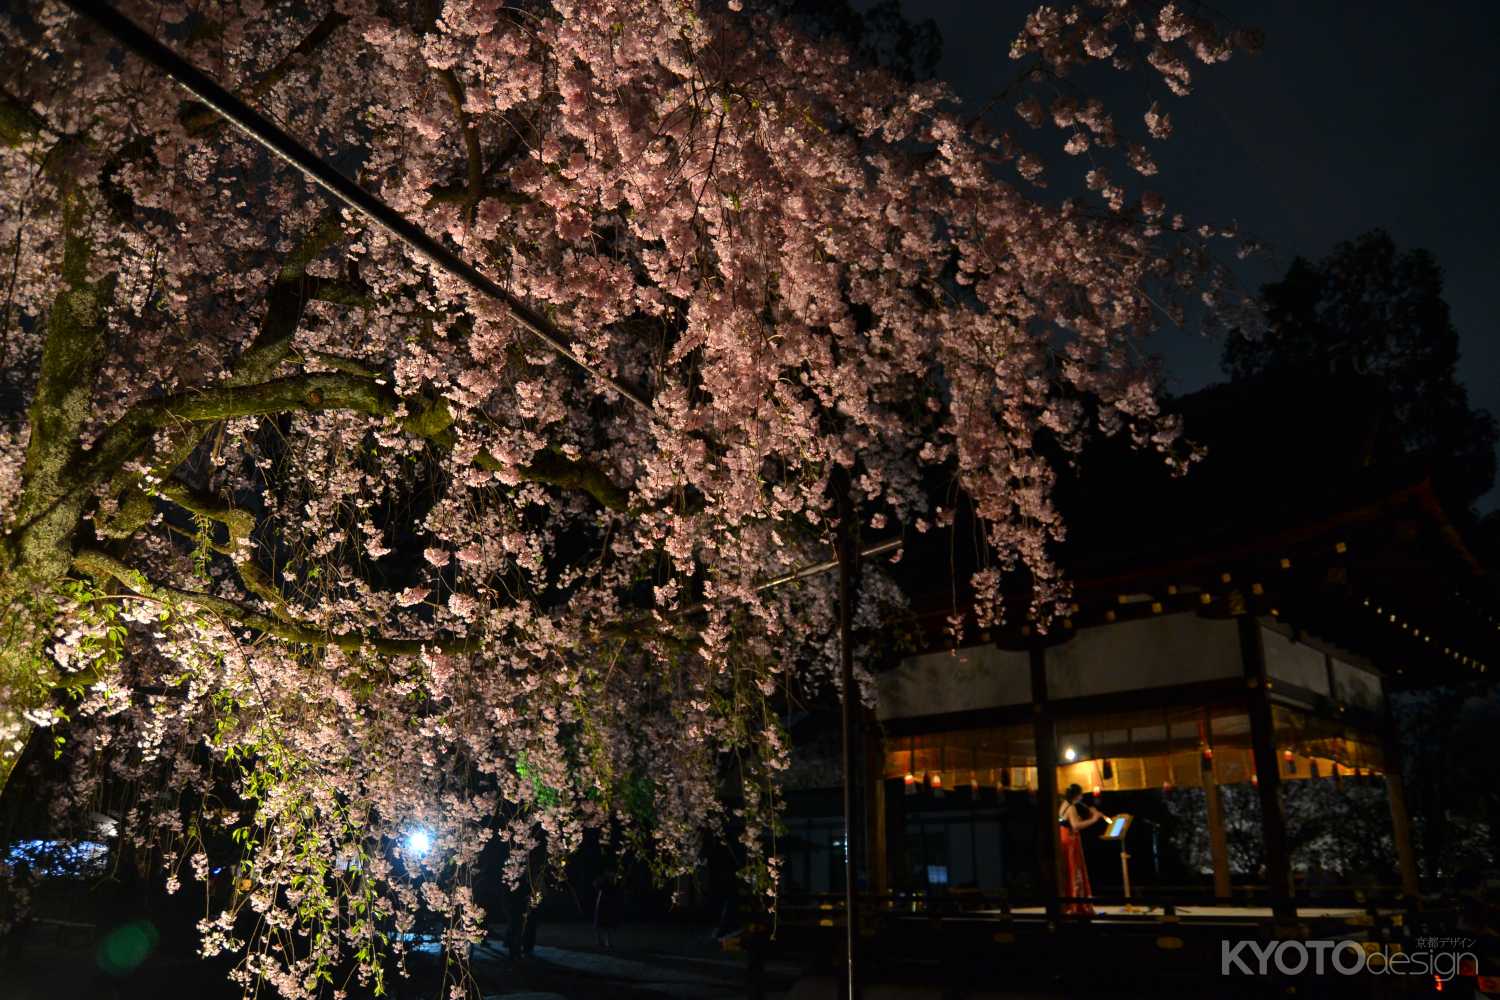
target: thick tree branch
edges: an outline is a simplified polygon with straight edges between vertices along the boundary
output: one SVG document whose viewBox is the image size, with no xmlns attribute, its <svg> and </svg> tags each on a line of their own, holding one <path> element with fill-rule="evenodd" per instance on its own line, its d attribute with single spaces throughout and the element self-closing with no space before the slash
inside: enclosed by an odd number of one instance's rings
<svg viewBox="0 0 1500 1000">
<path fill-rule="evenodd" d="M 235 508 L 212 497 L 197 493 L 178 481 L 172 480 L 163 483 L 158 489 L 158 493 L 189 512 L 223 525 L 228 533 L 228 541 L 222 550 L 229 557 L 245 587 L 266 602 L 277 617 L 283 620 L 290 620 L 284 596 L 255 560 L 251 548 L 251 538 L 255 525 L 254 517 L 249 512 Z"/>
<path fill-rule="evenodd" d="M 64 232 L 63 286 L 48 317 L 41 376 L 30 413 L 31 443 L 23 475 L 24 488 L 13 521 L 23 527 L 11 552 L 0 552 L 0 569 L 20 559 L 29 563 L 45 556 L 50 565 L 33 567 L 50 577 L 66 571 L 69 547 L 87 498 L 80 486 L 90 489 L 104 480 L 81 483 L 74 477 L 81 429 L 86 418 L 94 375 L 102 358 L 107 303 L 113 279 L 90 284 L 86 279 L 89 246 L 84 202 L 75 190 L 80 179 L 53 168 L 65 159 L 57 153 L 72 140 L 63 139 L 41 163 L 63 192 Z M 341 213 L 329 209 L 287 258 L 271 290 L 263 326 L 226 381 L 232 386 L 266 381 L 289 355 L 306 303 L 317 298 L 356 304 L 364 292 L 348 283 L 306 276 L 307 265 L 345 236 Z M 126 538 L 151 518 L 153 503 L 133 486 L 139 477 L 111 469 L 110 495 L 127 497 L 120 510 L 99 530 L 104 537 Z M 41 139 L 50 131 L 45 121 L 17 99 L 0 92 L 0 141 L 15 147 Z M 203 428 L 178 424 L 169 434 L 156 473 L 164 480 L 190 455 L 202 438 Z"/>
<path fill-rule="evenodd" d="M 73 560 L 74 568 L 98 580 L 115 580 L 137 595 L 171 605 L 192 605 L 231 622 L 286 641 L 321 647 L 334 647 L 347 651 L 369 649 L 395 656 L 412 656 L 427 651 L 447 653 L 473 652 L 483 645 L 478 638 L 425 640 L 393 638 L 367 631 L 335 633 L 311 624 L 280 620 L 239 603 L 201 592 L 185 590 L 151 581 L 143 574 L 102 551 L 85 548 Z"/>
<path fill-rule="evenodd" d="M 299 60 L 313 53 L 350 19 L 346 15 L 335 10 L 329 12 L 308 34 L 270 69 L 248 88 L 246 96 L 257 99 L 271 90 L 295 68 Z M 210 135 L 222 127 L 223 121 L 214 110 L 197 101 L 185 103 L 180 116 L 181 123 L 191 136 L 202 137 Z"/>
<path fill-rule="evenodd" d="M 127 463 L 148 451 L 156 433 L 162 430 L 192 430 L 187 436 L 196 440 L 193 425 L 219 420 L 296 411 L 313 412 L 332 409 L 348 409 L 379 417 L 394 412 L 398 402 L 392 393 L 372 380 L 341 374 L 309 374 L 245 386 L 225 386 L 139 402 L 102 433 L 92 448 L 70 464 L 60 478 L 61 492 L 46 506 L 27 508 L 17 517 L 14 533 L 23 552 L 50 537 L 51 530 L 66 522 L 64 541 L 71 537 L 79 516 L 98 484 L 110 482 L 126 471 Z M 116 529 L 102 533 L 124 538 L 129 533 Z"/>
<path fill-rule="evenodd" d="M 87 277 L 92 248 L 88 232 L 88 207 L 80 194 L 69 192 L 64 195 L 62 285 L 47 318 L 39 379 L 29 411 L 30 439 L 22 471 L 22 491 L 14 515 L 14 521 L 30 528 L 18 538 L 13 556 L 0 562 L 2 570 L 17 558 L 32 571 L 55 576 L 66 570 L 69 541 L 85 500 L 69 493 L 69 473 L 80 457 L 80 433 L 89 416 L 94 382 L 103 358 L 108 306 L 113 295 L 114 275 L 92 283 Z"/>
<path fill-rule="evenodd" d="M 42 527 L 68 520 L 68 538 L 96 484 L 116 479 L 132 459 L 148 450 L 155 435 L 162 430 L 179 430 L 187 441 L 197 442 L 197 433 L 190 426 L 221 420 L 293 412 L 350 410 L 376 418 L 394 417 L 403 403 L 389 388 L 366 376 L 337 372 L 304 374 L 248 385 L 227 385 L 140 402 L 103 433 L 85 457 L 71 463 L 59 479 L 63 489 L 50 506 L 19 522 L 16 534 L 24 546 Z M 609 510 L 623 511 L 629 496 L 595 465 L 544 452 L 533 463 L 512 470 L 523 478 L 589 493 Z M 440 447 L 453 447 L 452 415 L 441 401 L 404 417 L 403 429 Z M 483 468 L 497 471 L 506 467 L 483 452 L 475 461 Z M 128 536 L 117 529 L 108 533 L 118 538 Z"/>
<path fill-rule="evenodd" d="M 602 506 L 611 511 L 623 512 L 628 508 L 629 492 L 615 482 L 596 464 L 570 459 L 555 451 L 541 451 L 525 466 L 509 468 L 482 450 L 474 459 L 476 466 L 491 472 L 509 471 L 526 480 L 588 493 Z M 450 448 L 456 443 L 451 427 L 453 418 L 444 401 L 439 400 L 424 411 L 407 419 L 405 429 L 411 434 L 429 440 L 441 447 Z"/>
<path fill-rule="evenodd" d="M 46 129 L 46 124 L 36 113 L 20 101 L 8 94 L 0 90 L 0 143 L 10 147 L 18 147 L 37 140 Z"/>
<path fill-rule="evenodd" d="M 337 372 L 301 374 L 252 385 L 226 385 L 139 403 L 100 436 L 86 461 L 76 463 L 70 486 L 73 492 L 87 492 L 93 483 L 102 482 L 147 448 L 157 430 L 188 424 L 281 413 L 350 410 L 377 418 L 393 417 L 403 404 L 392 390 L 369 377 Z M 576 462 L 559 455 L 546 453 L 533 464 L 514 469 L 523 478 L 589 492 L 608 509 L 624 510 L 628 494 L 591 463 Z M 401 426 L 408 432 L 442 447 L 453 446 L 452 417 L 442 400 L 405 417 Z M 476 461 L 483 469 L 498 470 L 505 468 L 491 456 L 483 453 Z"/>
<path fill-rule="evenodd" d="M 484 172 L 481 147 L 478 135 L 471 122 L 464 106 L 464 91 L 456 73 L 450 68 L 443 68 L 438 75 L 443 82 L 460 125 L 465 145 L 467 173 L 466 210 L 471 211 L 482 197 Z"/>
<path fill-rule="evenodd" d="M 317 257 L 346 236 L 340 213 L 329 209 L 289 254 L 267 296 L 267 309 L 256 337 L 236 361 L 224 384 L 233 386 L 253 384 L 271 379 L 282 363 L 292 356 L 295 335 L 308 302 L 320 297 L 328 282 L 306 276 L 306 269 Z M 116 472 L 107 492 L 110 496 L 125 497 L 120 508 L 99 530 L 104 538 L 125 539 L 149 522 L 155 508 L 150 496 L 136 488 L 140 476 L 134 473 Z M 151 473 L 158 479 L 167 481 L 200 444 L 206 429 L 195 425 L 180 425 L 167 432 L 167 440 L 162 443 Z"/>
<path fill-rule="evenodd" d="M 39 377 L 28 414 L 30 438 L 21 473 L 22 487 L 14 514 L 15 522 L 28 524 L 27 530 L 0 537 L 0 622 L 6 627 L 0 635 L 0 732 L 6 733 L 0 749 L 0 790 L 4 786 L 36 724 L 32 713 L 43 709 L 51 695 L 52 668 L 43 654 L 53 605 L 51 587 L 67 571 L 74 534 L 88 496 L 67 491 L 68 473 L 81 456 L 80 433 L 89 416 L 92 390 L 102 358 L 109 303 L 113 297 L 114 275 L 92 282 L 88 274 L 92 250 L 87 201 L 68 184 L 62 188 L 64 258 L 61 263 L 61 287 L 47 316 Z"/>
<path fill-rule="evenodd" d="M 597 464 L 570 459 L 554 450 L 545 450 L 535 455 L 530 463 L 515 470 L 523 479 L 589 494 L 602 506 L 612 511 L 623 512 L 628 508 L 629 492 L 617 484 Z M 482 453 L 475 463 L 487 468 L 486 460 L 499 466 L 489 455 Z"/>
<path fill-rule="evenodd" d="M 77 190 L 82 179 L 76 175 L 70 162 L 83 144 L 83 139 L 58 131 L 20 99 L 0 90 L 0 145 L 14 149 L 21 149 L 24 156 L 39 167 L 48 180 L 62 192 Z M 57 137 L 48 146 L 44 142 L 50 137 Z"/>
<path fill-rule="evenodd" d="M 381 378 L 385 372 L 378 366 L 369 364 L 357 359 L 326 352 L 312 351 L 303 355 L 305 361 L 311 361 L 328 368 L 347 374 L 355 375 L 371 379 Z"/>
<path fill-rule="evenodd" d="M 430 196 L 427 204 L 428 208 L 442 204 L 468 205 L 471 201 L 470 187 L 454 184 L 430 188 Z M 494 200 L 513 205 L 522 205 L 531 203 L 533 199 L 528 196 L 512 190 L 491 186 L 482 187 L 478 199 L 471 199 L 474 204 L 486 200 Z"/>
<path fill-rule="evenodd" d="M 371 379 L 339 373 L 295 375 L 250 385 L 226 385 L 139 402 L 100 436 L 87 461 L 79 463 L 72 477 L 72 489 L 86 489 L 119 471 L 131 458 L 146 451 L 156 430 L 213 421 L 298 411 L 302 412 L 347 409 L 378 417 L 395 412 L 397 397 Z"/>
</svg>

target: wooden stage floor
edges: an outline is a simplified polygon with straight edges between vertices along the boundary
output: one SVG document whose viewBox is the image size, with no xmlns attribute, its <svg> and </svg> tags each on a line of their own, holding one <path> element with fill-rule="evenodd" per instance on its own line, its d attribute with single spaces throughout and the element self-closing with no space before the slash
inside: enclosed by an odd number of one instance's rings
<svg viewBox="0 0 1500 1000">
<path fill-rule="evenodd" d="M 1175 906 L 1175 915 L 1185 921 L 1194 920 L 1207 922 L 1264 921 L 1272 918 L 1273 912 L 1270 907 L 1243 905 L 1202 904 Z M 1094 920 L 1159 920 L 1166 915 L 1162 907 L 1143 905 L 1128 910 L 1122 905 L 1096 905 Z M 1299 919 L 1344 920 L 1367 917 L 1371 911 L 1359 907 L 1299 905 L 1296 912 Z M 1038 906 L 1026 907 L 1015 907 L 1010 910 L 1012 917 L 1045 917 L 1045 908 Z M 963 916 L 1003 918 L 1005 912 L 996 909 L 966 911 Z M 1401 911 L 1381 909 L 1381 913 L 1395 913 Z"/>
</svg>

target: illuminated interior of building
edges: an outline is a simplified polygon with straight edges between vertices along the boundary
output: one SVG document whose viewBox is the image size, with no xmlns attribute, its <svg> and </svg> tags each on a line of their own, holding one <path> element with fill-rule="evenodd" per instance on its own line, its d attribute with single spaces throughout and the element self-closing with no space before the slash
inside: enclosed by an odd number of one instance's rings
<svg viewBox="0 0 1500 1000">
<path fill-rule="evenodd" d="M 1059 763 L 1055 782 L 1058 793 L 1075 783 L 1091 792 L 1202 787 L 1207 779 L 1222 786 L 1256 780 L 1247 714 L 1234 710 L 1175 711 L 1123 713 L 1058 722 Z M 912 790 L 956 790 L 963 786 L 1010 790 L 1035 790 L 1038 786 L 1034 744 L 1029 726 L 1004 726 L 890 738 L 884 744 L 882 778 L 900 780 Z M 1280 778 L 1288 780 L 1375 776 L 1384 774 L 1384 760 L 1376 737 L 1288 707 L 1275 706 L 1273 712 Z"/>
</svg>

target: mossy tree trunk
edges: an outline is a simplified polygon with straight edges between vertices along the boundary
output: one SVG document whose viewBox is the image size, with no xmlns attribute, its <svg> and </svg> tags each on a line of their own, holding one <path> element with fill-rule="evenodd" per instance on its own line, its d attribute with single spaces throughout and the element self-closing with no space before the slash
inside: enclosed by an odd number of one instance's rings
<svg viewBox="0 0 1500 1000">
<path fill-rule="evenodd" d="M 10 528 L 0 545 L 0 617 L 7 623 L 0 640 L 0 790 L 4 787 L 35 726 L 36 715 L 50 700 L 61 680 L 44 649 L 55 619 L 59 586 L 70 570 L 87 492 L 70 488 L 73 474 L 84 454 L 80 435 L 90 414 L 92 391 L 104 353 L 107 319 L 114 288 L 113 274 L 92 282 L 89 277 L 92 254 L 89 208 L 84 197 L 76 191 L 63 191 L 64 250 L 60 287 L 45 322 L 45 339 L 38 379 L 27 415 L 30 437 L 22 471 L 22 490 Z"/>
</svg>

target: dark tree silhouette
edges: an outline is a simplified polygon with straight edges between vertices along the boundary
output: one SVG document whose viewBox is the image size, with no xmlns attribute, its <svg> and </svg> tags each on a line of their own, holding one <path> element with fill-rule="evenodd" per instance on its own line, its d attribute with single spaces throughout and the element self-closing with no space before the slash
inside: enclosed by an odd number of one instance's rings
<svg viewBox="0 0 1500 1000">
<path fill-rule="evenodd" d="M 1500 863 L 1500 783 L 1493 768 L 1485 766 L 1500 718 L 1500 692 L 1490 689 L 1444 687 L 1406 694 L 1394 700 L 1392 706 L 1401 741 L 1406 784 L 1413 792 L 1413 817 L 1419 839 L 1424 876 L 1456 879 L 1461 886 L 1475 873 Z"/>
<path fill-rule="evenodd" d="M 1223 366 L 1232 379 L 1286 375 L 1364 376 L 1381 390 L 1392 427 L 1387 437 L 1401 446 L 1405 455 L 1376 456 L 1388 460 L 1405 457 L 1428 463 L 1440 492 L 1457 508 L 1466 508 L 1493 485 L 1496 468 L 1496 423 L 1488 412 L 1474 409 L 1455 374 L 1459 343 L 1443 293 L 1443 274 L 1436 260 L 1425 250 L 1399 251 L 1386 231 L 1377 229 L 1338 245 L 1330 255 L 1315 263 L 1297 257 L 1283 279 L 1261 290 L 1270 330 L 1261 338 L 1230 338 L 1223 354 Z"/>
</svg>

